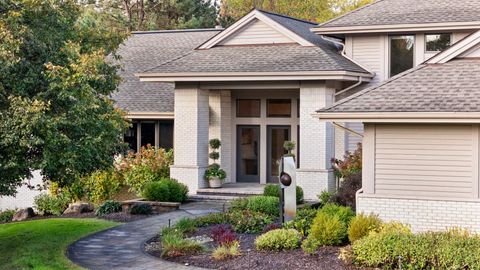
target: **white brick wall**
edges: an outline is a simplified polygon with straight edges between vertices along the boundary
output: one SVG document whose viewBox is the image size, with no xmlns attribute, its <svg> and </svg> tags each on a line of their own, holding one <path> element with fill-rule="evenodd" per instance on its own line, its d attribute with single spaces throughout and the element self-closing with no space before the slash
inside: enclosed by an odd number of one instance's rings
<svg viewBox="0 0 480 270">
<path fill-rule="evenodd" d="M 11 209 L 33 207 L 34 197 L 46 191 L 39 191 L 35 189 L 33 190 L 29 189 L 25 184 L 17 189 L 17 194 L 14 196 L 8 196 L 0 197 L 0 211 L 2 210 Z M 34 186 L 38 185 L 42 185 L 43 181 L 41 176 L 40 171 L 32 171 L 33 178 L 29 180 L 25 180 L 28 184 Z"/>
<path fill-rule="evenodd" d="M 227 174 L 226 182 L 231 182 L 232 164 L 232 147 L 235 147 L 232 143 L 232 107 L 231 90 L 210 90 L 209 104 L 210 108 L 209 138 L 209 139 L 216 138 L 220 139 L 222 145 L 220 149 L 220 158 L 219 162 Z M 211 159 L 209 163 L 213 162 Z"/>
<path fill-rule="evenodd" d="M 177 85 L 175 91 L 175 114 L 174 137 L 174 164 L 171 168 L 171 177 L 176 179 L 185 184 L 189 187 L 191 193 L 195 193 L 198 188 L 206 186 L 206 181 L 203 180 L 203 173 L 208 164 L 209 110 L 209 90 L 197 89 L 195 85 Z"/>
<path fill-rule="evenodd" d="M 334 147 L 335 143 L 334 128 L 331 123 L 323 123 L 310 115 L 317 110 L 333 103 L 334 93 L 334 89 L 326 87 L 325 82 L 302 82 L 300 92 L 300 167 L 297 172 L 297 182 L 304 190 L 306 199 L 317 199 L 317 195 L 324 190 L 333 190 L 335 181 L 331 170 L 330 159 L 335 156 Z"/>
<path fill-rule="evenodd" d="M 416 232 L 431 230 L 437 231 L 453 227 L 461 227 L 480 234 L 480 201 L 456 201 L 438 200 L 416 199 L 392 198 L 384 198 L 360 194 L 357 198 L 357 213 L 373 213 L 378 214 L 381 219 L 385 221 L 399 221 L 412 226 L 412 230 Z"/>
</svg>

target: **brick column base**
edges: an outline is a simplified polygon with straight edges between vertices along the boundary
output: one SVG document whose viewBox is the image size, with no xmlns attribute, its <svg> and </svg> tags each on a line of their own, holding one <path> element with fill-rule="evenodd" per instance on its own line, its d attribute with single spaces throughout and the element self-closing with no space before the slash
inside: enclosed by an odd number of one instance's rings
<svg viewBox="0 0 480 270">
<path fill-rule="evenodd" d="M 196 194 L 196 191 L 200 188 L 204 188 L 208 186 L 207 182 L 204 180 L 198 180 L 203 178 L 206 167 L 182 166 L 171 165 L 170 170 L 170 177 L 177 180 L 182 183 L 186 185 L 189 189 L 189 194 Z"/>
</svg>

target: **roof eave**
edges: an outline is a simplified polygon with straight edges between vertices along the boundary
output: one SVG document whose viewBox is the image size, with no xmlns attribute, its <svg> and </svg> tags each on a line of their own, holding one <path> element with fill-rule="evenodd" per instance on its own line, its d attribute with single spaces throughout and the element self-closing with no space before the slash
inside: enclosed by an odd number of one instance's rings
<svg viewBox="0 0 480 270">
<path fill-rule="evenodd" d="M 331 80 L 354 81 L 358 81 L 358 77 L 362 77 L 362 81 L 369 82 L 374 75 L 369 73 L 354 72 L 348 71 L 321 71 L 319 72 L 227 72 L 205 73 L 191 72 L 193 73 L 140 73 L 135 75 L 139 77 L 140 81 L 149 82 L 188 82 L 209 81 L 213 82 L 224 81 L 279 81 L 302 80 Z"/>
<path fill-rule="evenodd" d="M 480 29 L 480 21 L 475 22 L 459 22 L 437 23 L 411 24 L 376 25 L 350 26 L 340 26 L 336 27 L 324 26 L 315 27 L 310 30 L 318 34 L 330 35 L 341 34 L 350 34 L 373 33 L 384 33 L 407 32 L 436 31 L 459 30 L 469 30 Z"/>
<path fill-rule="evenodd" d="M 174 119 L 174 113 L 172 112 L 159 112 L 131 111 L 127 111 L 126 118 L 131 119 Z"/>
<path fill-rule="evenodd" d="M 352 122 L 375 123 L 480 123 L 480 112 L 330 112 L 320 111 L 311 115 L 323 122 Z"/>
</svg>

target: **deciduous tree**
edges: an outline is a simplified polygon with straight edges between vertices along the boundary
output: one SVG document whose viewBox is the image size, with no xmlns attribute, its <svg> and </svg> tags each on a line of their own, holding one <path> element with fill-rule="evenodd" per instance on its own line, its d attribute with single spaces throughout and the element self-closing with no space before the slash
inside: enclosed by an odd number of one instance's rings
<svg viewBox="0 0 480 270">
<path fill-rule="evenodd" d="M 107 56 L 113 53 L 126 36 L 126 32 L 101 22 L 107 15 L 91 10 L 87 11 L 73 1 L 51 0 L 0 0 L 0 195 L 13 195 L 23 179 L 30 176 L 31 170 L 40 169 L 44 178 L 58 183 L 62 186 L 67 185 L 78 176 L 112 165 L 114 154 L 123 148 L 122 136 L 128 124 L 123 117 L 123 113 L 115 108 L 108 96 L 118 85 L 117 67 L 107 60 Z"/>
</svg>

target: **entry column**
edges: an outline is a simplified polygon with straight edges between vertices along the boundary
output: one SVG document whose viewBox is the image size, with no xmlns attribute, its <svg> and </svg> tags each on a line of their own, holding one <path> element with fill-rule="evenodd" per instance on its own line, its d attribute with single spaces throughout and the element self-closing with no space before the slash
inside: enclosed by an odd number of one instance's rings
<svg viewBox="0 0 480 270">
<path fill-rule="evenodd" d="M 206 183 L 203 178 L 204 172 L 208 165 L 208 148 L 209 126 L 209 90 L 199 89 L 197 84 L 177 84 L 175 90 L 175 98 L 174 113 L 175 117 L 174 130 L 174 164 L 170 169 L 171 177 L 187 185 L 191 194 L 196 193 L 197 189 L 205 187 Z"/>
<path fill-rule="evenodd" d="M 317 197 L 323 190 L 333 191 L 335 187 L 335 182 L 330 162 L 331 158 L 334 157 L 334 129 L 332 123 L 324 123 L 311 116 L 317 110 L 327 106 L 333 103 L 334 92 L 334 88 L 329 88 L 324 81 L 314 81 L 312 82 L 301 82 L 300 91 L 300 167 L 297 171 L 297 184 L 303 188 L 306 199 L 317 199 Z"/>
</svg>

